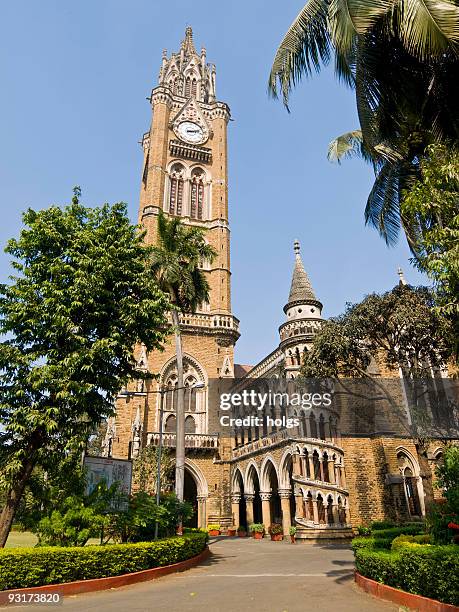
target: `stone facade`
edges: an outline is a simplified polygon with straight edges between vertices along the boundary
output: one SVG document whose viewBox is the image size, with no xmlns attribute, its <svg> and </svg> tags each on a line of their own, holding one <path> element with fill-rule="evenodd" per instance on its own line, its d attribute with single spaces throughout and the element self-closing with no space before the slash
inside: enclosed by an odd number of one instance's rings
<svg viewBox="0 0 459 612">
<path fill-rule="evenodd" d="M 186 400 L 187 496 L 196 506 L 196 524 L 203 527 L 210 523 L 233 524 L 282 522 L 285 535 L 291 524 L 296 524 L 300 538 L 349 536 L 351 527 L 378 519 L 421 517 L 433 497 L 433 468 L 441 456 L 441 445 L 435 445 L 422 457 L 410 437 L 384 435 L 384 427 L 377 426 L 360 435 L 341 435 L 340 415 L 331 410 L 312 410 L 307 418 L 298 413 L 302 424 L 294 432 L 281 428 L 247 433 L 235 438 L 218 435 L 218 388 L 209 381 L 234 381 L 234 346 L 239 336 L 239 322 L 231 311 L 230 233 L 228 215 L 227 126 L 231 112 L 226 104 L 217 100 L 215 66 L 207 63 L 205 48 L 197 54 L 189 27 L 178 53 L 163 56 L 158 85 L 151 93 L 152 126 L 142 139 L 144 153 L 138 222 L 146 229 L 146 242 L 156 242 L 158 212 L 180 217 L 184 223 L 203 228 L 208 243 L 218 252 L 214 263 L 202 262 L 210 287 L 210 303 L 201 305 L 197 313 L 181 316 L 185 370 Z M 148 354 L 137 346 L 138 367 L 159 375 L 157 381 L 133 382 L 120 395 L 116 404 L 116 416 L 108 425 L 106 452 L 115 457 L 135 457 L 143 446 L 158 443 L 160 401 L 164 401 L 164 446 L 175 447 L 174 385 L 175 381 L 175 350 L 172 337 L 162 352 Z M 301 259 L 299 242 L 294 243 L 295 262 L 289 299 L 284 309 L 285 321 L 279 328 L 280 342 L 276 349 L 254 367 L 236 365 L 236 375 L 248 380 L 277 378 L 296 379 L 302 358 L 322 322 L 322 305 L 315 295 Z M 376 376 L 389 374 L 381 370 Z"/>
</svg>

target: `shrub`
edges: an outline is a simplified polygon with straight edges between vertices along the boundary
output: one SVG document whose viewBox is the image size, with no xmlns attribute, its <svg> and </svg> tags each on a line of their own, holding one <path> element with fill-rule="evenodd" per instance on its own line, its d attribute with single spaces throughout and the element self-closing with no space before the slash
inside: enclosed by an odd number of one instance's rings
<svg viewBox="0 0 459 612">
<path fill-rule="evenodd" d="M 291 536 L 295 536 L 297 532 L 297 530 L 296 526 L 290 526 L 289 529 L 289 535 Z"/>
<path fill-rule="evenodd" d="M 421 523 L 418 524 L 408 524 L 403 526 L 395 527 L 384 529 L 377 530 L 372 533 L 372 536 L 376 539 L 384 538 L 385 539 L 389 538 L 394 539 L 400 535 L 416 535 L 424 532 L 424 525 Z"/>
<path fill-rule="evenodd" d="M 397 525 L 392 521 L 388 520 L 384 520 L 382 521 L 375 521 L 371 523 L 371 530 L 382 530 L 394 527 Z"/>
<path fill-rule="evenodd" d="M 459 549 L 454 546 L 411 546 L 401 546 L 397 551 L 391 552 L 372 550 L 368 548 L 361 548 L 356 550 L 356 568 L 358 572 L 369 578 L 396 588 L 455 605 L 459 605 Z"/>
<path fill-rule="evenodd" d="M 259 533 L 263 533 L 265 532 L 265 528 L 264 524 L 258 524 L 254 523 L 250 525 L 249 524 L 249 528 L 250 532 L 255 533 L 253 532 Z"/>
<path fill-rule="evenodd" d="M 221 529 L 221 525 L 219 524 L 209 524 L 207 527 L 207 531 L 220 531 Z"/>
<path fill-rule="evenodd" d="M 385 549 L 390 550 L 392 541 L 392 538 L 382 538 L 376 539 L 373 537 L 358 537 L 353 539 L 351 545 L 354 552 L 359 549 L 363 548 L 374 549 Z"/>
<path fill-rule="evenodd" d="M 371 527 L 361 525 L 357 527 L 358 534 L 362 536 L 367 536 L 371 534 Z"/>
<path fill-rule="evenodd" d="M 102 546 L 71 547 L 63 548 L 52 547 L 4 549 L 0 549 L 0 590 L 33 587 L 43 585 L 114 576 L 172 564 L 195 556 L 204 550 L 208 537 L 205 531 L 194 531 L 181 536 L 147 543 L 117 544 Z"/>
<path fill-rule="evenodd" d="M 436 487 L 442 490 L 444 496 L 443 503 L 438 503 L 433 504 L 427 518 L 427 522 L 430 534 L 432 533 L 435 543 L 440 544 L 445 544 L 450 543 L 455 533 L 454 529 L 450 528 L 449 523 L 459 523 L 459 446 L 447 446 L 444 451 L 443 462 L 437 466 L 436 470 L 437 480 Z"/>
<path fill-rule="evenodd" d="M 404 546 L 409 545 L 423 545 L 432 543 L 432 538 L 430 534 L 421 534 L 419 535 L 401 535 L 395 538 L 392 542 L 391 546 L 391 550 L 397 550 Z"/>
<path fill-rule="evenodd" d="M 159 507 L 156 503 L 155 497 L 143 491 L 139 491 L 130 497 L 127 511 L 111 515 L 111 522 L 106 534 L 116 542 L 143 542 L 153 540 L 155 531 L 156 521 L 158 521 L 159 533 L 160 537 L 166 537 L 174 535 L 180 515 L 185 523 L 190 518 L 193 512 L 191 504 L 179 501 L 174 494 L 170 494 L 162 496 Z"/>
<path fill-rule="evenodd" d="M 245 533 L 247 532 L 247 528 L 244 526 L 238 526 L 237 531 L 239 533 Z"/>
</svg>

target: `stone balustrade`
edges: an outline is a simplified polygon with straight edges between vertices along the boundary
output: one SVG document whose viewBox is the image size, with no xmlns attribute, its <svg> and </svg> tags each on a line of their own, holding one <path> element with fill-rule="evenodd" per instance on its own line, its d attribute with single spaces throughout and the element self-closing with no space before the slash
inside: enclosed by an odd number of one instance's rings
<svg viewBox="0 0 459 612">
<path fill-rule="evenodd" d="M 218 435 L 204 434 L 185 434 L 185 448 L 206 449 L 217 449 L 218 445 Z M 165 447 L 176 447 L 176 433 L 162 433 L 162 445 Z M 147 434 L 147 445 L 157 446 L 159 443 L 159 439 L 160 435 L 159 432 L 152 432 Z"/>
</svg>

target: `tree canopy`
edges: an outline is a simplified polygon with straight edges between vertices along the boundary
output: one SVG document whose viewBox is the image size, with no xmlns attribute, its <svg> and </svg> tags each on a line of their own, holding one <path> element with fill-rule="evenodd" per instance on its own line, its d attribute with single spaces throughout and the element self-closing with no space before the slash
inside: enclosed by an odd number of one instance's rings
<svg viewBox="0 0 459 612">
<path fill-rule="evenodd" d="M 24 227 L 19 238 L 8 241 L 6 252 L 14 258 L 13 265 L 16 272 L 9 284 L 0 286 L 0 333 L 3 337 L 0 347 L 0 422 L 1 426 L 0 485 L 6 492 L 6 504 L 0 519 L 0 545 L 4 545 L 10 525 L 25 485 L 35 465 L 51 462 L 113 411 L 113 399 L 128 379 L 138 374 L 132 348 L 142 342 L 148 350 L 161 349 L 168 328 L 166 313 L 169 307 L 168 297 L 160 290 L 149 268 L 151 250 L 144 245 L 142 232 L 129 222 L 125 204 L 104 205 L 97 208 L 86 208 L 80 204 L 78 188 L 71 204 L 63 208 L 55 206 L 39 211 L 27 210 L 23 216 Z"/>
</svg>

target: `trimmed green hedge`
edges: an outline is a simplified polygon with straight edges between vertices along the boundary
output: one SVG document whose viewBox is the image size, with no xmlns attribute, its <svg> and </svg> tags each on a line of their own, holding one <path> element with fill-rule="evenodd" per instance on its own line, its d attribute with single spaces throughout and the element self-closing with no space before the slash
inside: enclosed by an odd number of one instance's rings
<svg viewBox="0 0 459 612">
<path fill-rule="evenodd" d="M 356 570 L 362 575 L 379 582 L 412 593 L 438 600 L 445 603 L 459 605 L 459 546 L 405 546 L 394 552 L 375 550 L 367 547 L 355 549 Z"/>
<path fill-rule="evenodd" d="M 198 531 L 178 537 L 173 537 L 155 542 L 78 547 L 48 547 L 5 549 L 0 549 L 0 590 L 31 587 L 43 585 L 114 576 L 172 564 L 191 558 L 203 551 L 208 539 L 208 533 Z"/>
<path fill-rule="evenodd" d="M 367 536 L 357 537 L 352 540 L 352 547 L 354 551 L 362 548 L 381 549 L 385 549 L 390 550 L 392 542 L 394 539 L 402 535 L 411 536 L 416 536 L 423 533 L 423 524 L 418 524 L 416 525 L 411 524 L 403 526 L 381 529 L 372 532 L 371 536 Z"/>
<path fill-rule="evenodd" d="M 416 535 L 424 533 L 425 529 L 423 524 L 420 523 L 416 525 L 411 524 L 403 526 L 377 530 L 372 532 L 372 536 L 376 539 L 382 539 L 380 538 L 389 539 L 387 538 L 393 539 L 401 535 Z"/>
<path fill-rule="evenodd" d="M 352 540 L 351 545 L 354 553 L 358 550 L 363 548 L 372 549 L 383 549 L 390 550 L 393 539 L 391 538 L 382 538 L 376 539 L 373 537 L 357 537 Z"/>
</svg>

